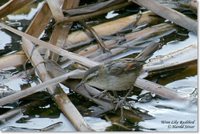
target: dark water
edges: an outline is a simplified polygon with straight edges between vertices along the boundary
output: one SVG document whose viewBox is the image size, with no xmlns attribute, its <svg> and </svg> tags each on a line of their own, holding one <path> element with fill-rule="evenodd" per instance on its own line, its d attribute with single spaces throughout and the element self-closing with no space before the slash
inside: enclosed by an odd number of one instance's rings
<svg viewBox="0 0 200 134">
<path fill-rule="evenodd" d="M 139 131 L 189 131 L 196 131 L 198 126 L 197 113 L 197 102 L 189 103 L 185 103 L 167 100 L 146 91 L 137 90 L 139 92 L 128 99 L 136 100 L 140 97 L 146 101 L 135 101 L 137 102 L 130 101 L 130 103 L 134 104 L 134 108 L 153 117 L 153 119 L 140 121 L 133 120 L 129 121 L 128 120 L 121 126 L 117 124 L 113 124 L 104 117 L 101 118 L 88 116 L 88 108 L 95 105 L 82 97 L 72 94 L 71 93 L 70 98 L 84 116 L 85 120 L 91 127 L 97 131 L 124 131 L 128 130 Z M 16 115 L 15 117 L 5 122 L 0 124 L 1 131 L 39 131 L 37 130 L 59 122 L 63 122 L 63 124 L 59 124 L 59 126 L 49 131 L 73 131 L 75 130 L 70 123 L 62 114 L 48 94 L 44 93 L 38 93 L 20 103 L 27 103 L 41 98 L 40 103 L 29 107 L 21 114 Z M 196 67 L 173 71 L 172 73 L 168 72 L 154 76 L 148 79 L 155 81 L 183 95 L 190 95 L 197 87 L 197 67 Z M 159 40 L 165 45 L 150 58 L 153 58 L 160 55 L 164 55 L 168 53 L 185 47 L 197 42 L 197 36 L 181 28 L 177 28 L 177 31 L 163 37 Z M 25 78 L 17 77 L 18 78 L 8 79 L 14 74 L 15 74 L 23 69 L 13 67 L 0 71 L 0 78 L 1 82 L 0 87 L 1 90 L 9 89 L 17 91 L 31 86 L 35 86 L 38 81 L 36 80 L 29 81 Z M 36 2 L 25 11 L 19 12 L 15 14 L 9 15 L 5 19 L 7 24 L 23 31 L 26 29 L 37 10 L 42 6 Z M 8 55 L 17 51 L 21 50 L 20 41 L 19 37 L 5 30 L 0 30 L 0 56 Z M 119 17 L 124 10 L 120 11 L 111 12 L 106 17 L 112 19 L 113 16 Z M 23 105 L 21 104 L 14 104 L 0 109 L 2 113 L 17 105 Z M 119 116 L 110 116 L 110 113 L 107 117 L 111 120 L 118 120 Z M 104 16 L 101 16 L 99 22 L 107 21 Z M 131 10 L 128 8 L 130 13 L 137 12 Z M 81 102 L 89 102 L 84 105 Z"/>
</svg>

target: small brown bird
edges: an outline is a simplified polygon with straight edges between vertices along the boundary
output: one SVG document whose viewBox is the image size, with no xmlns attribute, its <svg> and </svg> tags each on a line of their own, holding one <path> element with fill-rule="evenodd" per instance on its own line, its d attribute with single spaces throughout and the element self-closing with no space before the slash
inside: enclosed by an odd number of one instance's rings
<svg viewBox="0 0 200 134">
<path fill-rule="evenodd" d="M 144 63 L 143 61 L 138 61 L 134 59 L 130 58 L 123 58 L 125 59 L 116 60 L 109 63 L 100 65 L 92 68 L 88 70 L 85 74 L 85 76 L 82 81 L 81 83 L 84 84 L 86 84 L 93 87 L 101 90 L 114 91 L 119 91 L 131 89 L 132 85 L 133 87 L 134 82 L 139 74 L 142 67 Z"/>
<path fill-rule="evenodd" d="M 90 68 L 85 74 L 85 75 L 81 82 L 77 87 L 78 88 L 82 85 L 84 85 L 84 87 L 91 87 L 105 91 L 122 91 L 129 90 L 129 91 L 125 97 L 125 99 L 132 90 L 135 82 L 140 73 L 145 62 L 158 48 L 160 45 L 159 43 L 155 43 L 148 46 L 135 58 L 126 58 L 117 60 Z M 118 107 L 119 103 L 117 106 Z"/>
</svg>

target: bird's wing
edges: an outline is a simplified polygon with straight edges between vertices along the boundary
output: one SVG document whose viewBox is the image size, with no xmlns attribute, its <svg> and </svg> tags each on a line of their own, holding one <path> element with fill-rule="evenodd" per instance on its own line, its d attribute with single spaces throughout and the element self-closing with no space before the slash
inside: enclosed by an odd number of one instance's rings
<svg viewBox="0 0 200 134">
<path fill-rule="evenodd" d="M 110 64 L 109 64 L 107 68 L 108 68 L 108 74 L 115 76 L 119 76 L 120 74 L 124 74 L 129 73 L 135 70 L 135 71 L 139 71 L 142 67 L 143 63 L 144 64 L 143 62 L 139 62 L 135 60 L 131 59 L 132 60 L 128 59 L 122 59 L 122 60 L 114 62 Z"/>
</svg>

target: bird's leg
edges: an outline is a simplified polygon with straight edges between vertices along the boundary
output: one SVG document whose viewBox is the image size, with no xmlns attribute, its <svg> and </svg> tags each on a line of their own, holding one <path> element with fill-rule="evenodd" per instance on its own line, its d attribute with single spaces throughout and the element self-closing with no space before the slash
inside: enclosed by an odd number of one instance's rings
<svg viewBox="0 0 200 134">
<path fill-rule="evenodd" d="M 125 105 L 123 105 L 126 100 L 126 99 L 132 91 L 133 89 L 134 88 L 130 89 L 126 95 L 124 96 L 126 97 L 124 97 L 120 100 L 119 101 L 115 107 L 114 111 L 115 110 L 117 110 L 120 106 L 121 112 L 121 117 L 120 122 L 123 123 L 124 121 L 124 117 L 123 112 L 124 114 L 123 110 L 123 106 Z"/>
<path fill-rule="evenodd" d="M 121 100 L 120 99 L 115 108 L 116 111 L 119 107 L 122 107 L 124 102 L 126 101 L 126 99 L 132 91 L 134 89 L 130 89 L 126 95 L 125 94 L 125 98 L 124 96 Z"/>
</svg>

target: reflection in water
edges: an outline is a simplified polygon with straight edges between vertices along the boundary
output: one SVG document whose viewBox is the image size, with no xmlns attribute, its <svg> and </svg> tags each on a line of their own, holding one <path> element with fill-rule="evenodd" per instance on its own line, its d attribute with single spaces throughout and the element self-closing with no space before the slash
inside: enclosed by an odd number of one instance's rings
<svg viewBox="0 0 200 134">
<path fill-rule="evenodd" d="M 22 116 L 23 115 L 19 115 L 14 118 L 10 121 L 9 120 L 9 125 L 1 125 L 0 127 L 1 131 L 5 131 L 8 132 L 12 131 L 19 132 L 37 132 L 41 130 L 59 122 L 63 122 L 56 126 L 56 127 L 51 129 L 50 131 L 57 132 L 71 131 L 71 132 L 75 131 L 75 129 L 67 119 L 61 114 L 60 114 L 59 118 L 54 119 L 48 118 L 33 118 L 28 121 L 29 122 L 23 123 L 17 123 L 13 120 L 17 120 L 21 118 Z M 13 126 L 15 127 L 12 127 Z M 25 128 L 27 129 L 24 129 Z"/>
<path fill-rule="evenodd" d="M 105 131 L 106 128 L 112 125 L 111 122 L 108 121 L 108 122 L 102 119 L 94 117 L 84 117 L 84 118 L 88 124 L 89 126 L 90 124 L 91 128 L 97 131 Z"/>
<path fill-rule="evenodd" d="M 11 37 L 4 32 L 2 31 L 0 31 L 0 38 L 1 36 L 0 43 L 0 49 L 4 49 L 4 48 L 7 43 L 11 43 Z"/>
<path fill-rule="evenodd" d="M 40 8 L 42 7 L 43 3 L 42 1 L 41 4 L 40 2 L 36 8 L 31 8 L 31 10 L 26 14 L 12 14 L 7 16 L 8 20 L 12 22 L 13 21 L 27 20 L 31 20 Z"/>
<path fill-rule="evenodd" d="M 187 102 L 180 102 L 169 100 L 163 100 L 158 98 L 148 103 L 136 103 L 135 107 L 140 107 L 149 111 L 149 113 L 155 117 L 155 119 L 141 122 L 139 124 L 144 130 L 145 131 L 150 128 L 155 128 L 157 132 L 158 131 L 197 131 L 197 121 L 198 123 L 197 116 L 197 103 Z M 194 77 L 191 77 L 180 80 L 167 84 L 166 87 L 167 87 L 173 90 L 177 90 L 177 92 L 183 95 L 188 95 L 192 93 L 197 87 L 197 76 L 192 76 Z M 186 123 L 184 125 L 183 121 L 184 122 Z"/>
</svg>

